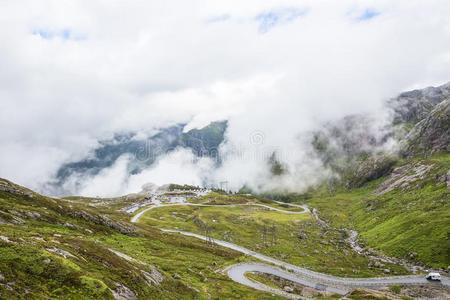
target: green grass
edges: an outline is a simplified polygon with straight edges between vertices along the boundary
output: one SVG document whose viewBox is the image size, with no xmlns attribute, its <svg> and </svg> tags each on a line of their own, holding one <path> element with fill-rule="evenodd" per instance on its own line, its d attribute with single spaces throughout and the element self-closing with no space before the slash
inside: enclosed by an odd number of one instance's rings
<svg viewBox="0 0 450 300">
<path fill-rule="evenodd" d="M 272 280 L 266 275 L 262 273 L 248 272 L 244 274 L 245 276 L 246 277 L 254 281 L 262 283 L 270 287 L 278 289 L 283 289 L 283 286 Z"/>
<path fill-rule="evenodd" d="M 349 190 L 341 188 L 332 193 L 323 188 L 308 192 L 308 196 L 299 195 L 285 199 L 307 204 L 318 209 L 321 216 L 331 224 L 333 228 L 323 229 L 307 214 L 285 214 L 255 206 L 219 207 L 196 207 L 178 206 L 158 208 L 145 213 L 132 235 L 126 235 L 105 224 L 73 216 L 73 211 L 83 211 L 94 216 L 104 214 L 115 222 L 119 221 L 129 226 L 129 216 L 118 211 L 135 200 L 120 197 L 110 202 L 102 203 L 103 199 L 88 199 L 77 197 L 59 200 L 38 195 L 19 187 L 17 193 L 0 191 L 0 234 L 11 242 L 0 240 L 0 299 L 112 299 L 111 289 L 115 288 L 117 283 L 123 284 L 138 294 L 140 299 L 276 299 L 280 298 L 239 285 L 220 272 L 225 266 L 253 259 L 221 247 L 208 245 L 199 240 L 178 235 L 161 233 L 157 228 L 176 228 L 205 234 L 199 223 L 207 224 L 213 237 L 230 241 L 273 257 L 322 272 L 343 276 L 361 277 L 383 275 L 381 268 L 368 268 L 368 259 L 354 253 L 344 241 L 345 235 L 341 228 L 353 228 L 359 231 L 363 242 L 390 255 L 401 257 L 416 253 L 415 259 L 433 267 L 447 267 L 450 263 L 450 191 L 444 182 L 437 180 L 450 169 L 450 153 L 425 159 L 403 160 L 398 164 L 422 163 L 434 165 L 429 174 L 406 189 L 396 189 L 380 196 L 373 192 L 386 178 L 380 178 L 359 189 Z M 261 203 L 285 210 L 299 209 L 271 202 L 256 196 L 213 194 L 191 200 L 199 203 L 228 204 Z M 150 271 L 153 266 L 166 278 L 160 285 L 148 284 L 141 271 Z M 46 250 L 54 247 L 75 255 L 66 258 Z M 393 274 L 404 274 L 405 270 L 398 266 L 386 265 Z M 270 229 L 272 225 L 276 228 L 276 239 L 267 233 L 264 241 L 263 228 Z M 137 260 L 131 262 L 114 254 L 110 249 L 121 252 Z M 361 299 L 365 292 L 355 292 L 350 298 Z M 0 184 L 14 186 L 3 179 Z M 98 207 L 91 203 L 101 203 Z"/>
<path fill-rule="evenodd" d="M 212 192 L 204 196 L 189 198 L 189 202 L 194 203 L 213 204 L 217 205 L 224 204 L 243 204 L 253 202 L 257 202 L 257 198 L 255 196 L 235 195 L 231 195 L 223 194 L 215 192 Z"/>
<path fill-rule="evenodd" d="M 254 206 L 234 207 L 203 207 L 181 206 L 169 206 L 151 210 L 144 214 L 139 223 L 160 228 L 176 229 L 205 234 L 205 230 L 199 223 L 207 224 L 211 229 L 211 236 L 218 239 L 226 240 L 251 249 L 288 262 L 323 272 L 354 277 L 377 276 L 383 274 L 381 269 L 368 269 L 368 259 L 352 251 L 345 242 L 341 231 L 333 229 L 323 229 L 319 227 L 309 214 L 286 214 Z M 404 274 L 405 270 L 399 266 L 389 265 L 394 274 Z M 275 229 L 275 239 L 270 232 L 273 225 Z M 265 225 L 268 232 L 265 238 L 263 233 Z M 302 239 L 298 236 L 303 235 L 307 237 Z"/>
<path fill-rule="evenodd" d="M 271 200 L 260 197 L 248 195 L 232 194 L 221 194 L 216 192 L 212 192 L 207 195 L 199 197 L 195 197 L 189 198 L 189 202 L 198 204 L 221 205 L 238 205 L 255 203 L 264 205 L 283 210 L 297 212 L 301 212 L 304 210 L 302 208 L 293 206 L 283 203 L 277 203 Z"/>
<path fill-rule="evenodd" d="M 32 198 L 22 195 L 0 192 L 0 235 L 7 238 L 10 242 L 0 240 L 0 272 L 2 280 L 0 284 L 0 299 L 113 299 L 111 291 L 119 282 L 134 291 L 142 299 L 240 299 L 244 297 L 250 299 L 279 299 L 268 294 L 256 291 L 231 281 L 227 276 L 218 271 L 225 266 L 249 259 L 240 254 L 226 249 L 209 246 L 198 240 L 188 239 L 174 235 L 161 234 L 159 231 L 147 226 L 141 226 L 133 236 L 125 235 L 109 227 L 79 218 L 71 217 L 68 212 L 79 209 L 95 214 L 95 209 L 81 203 L 69 203 L 65 200 L 55 200 L 36 195 Z M 141 271 L 150 271 L 154 266 L 165 278 L 161 285 L 149 284 Z M 66 258 L 46 250 L 54 247 L 66 251 L 75 256 Z M 137 260 L 132 262 L 122 258 L 113 253 L 109 249 L 121 252 Z M 115 202 L 113 208 L 103 207 L 102 211 L 107 212 L 109 208 L 111 219 L 117 215 Z M 13 224 L 14 218 L 20 218 L 20 223 Z M 29 217 L 30 212 L 40 214 Z M 120 219 L 124 220 L 129 217 L 121 215 Z"/>
<path fill-rule="evenodd" d="M 400 164 L 416 162 L 433 165 L 433 168 L 425 178 L 417 181 L 410 187 L 406 189 L 397 189 L 382 195 L 375 195 L 374 190 L 385 178 L 373 182 L 363 188 L 349 191 L 341 190 L 334 194 L 318 193 L 307 202 L 319 210 L 322 216 L 337 227 L 347 227 L 354 228 L 360 232 L 362 240 L 369 246 L 382 251 L 390 255 L 405 258 L 411 253 L 417 253 L 416 260 L 436 268 L 446 268 L 450 263 L 450 191 L 444 183 L 436 179 L 450 170 L 450 154 L 447 155 L 441 155 L 425 160 L 404 161 Z"/>
</svg>

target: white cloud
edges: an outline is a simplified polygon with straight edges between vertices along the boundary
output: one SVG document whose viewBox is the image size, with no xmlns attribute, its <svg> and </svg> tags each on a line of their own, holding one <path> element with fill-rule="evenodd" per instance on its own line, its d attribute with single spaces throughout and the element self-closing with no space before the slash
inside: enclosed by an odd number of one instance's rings
<svg viewBox="0 0 450 300">
<path fill-rule="evenodd" d="M 132 193 L 140 190 L 143 185 L 149 182 L 159 185 L 170 183 L 198 185 L 202 185 L 206 178 L 210 176 L 213 170 L 213 161 L 209 158 L 206 157 L 200 158 L 195 157 L 192 151 L 180 148 L 160 158 L 153 166 L 139 174 L 131 175 L 124 193 Z"/>
<path fill-rule="evenodd" d="M 109 168 L 103 169 L 98 175 L 87 178 L 81 178 L 79 182 L 81 186 L 78 188 L 79 194 L 94 197 L 111 197 L 121 195 L 123 191 L 123 186 L 127 179 L 128 175 L 127 167 L 129 158 L 126 156 L 122 156 L 118 158 L 114 165 Z"/>
<path fill-rule="evenodd" d="M 197 185 L 202 185 L 206 178 L 211 175 L 213 168 L 213 161 L 208 158 L 198 158 L 189 150 L 180 148 L 161 157 L 149 168 L 138 174 L 128 175 L 128 168 L 131 157 L 127 155 L 121 156 L 111 167 L 103 169 L 99 174 L 87 178 L 71 177 L 73 181 L 68 184 L 80 185 L 74 190 L 78 190 L 81 195 L 92 196 L 108 197 L 139 192 L 144 185 L 148 183 L 156 184 L 160 186 L 169 183 Z"/>
<path fill-rule="evenodd" d="M 286 151 L 294 147 L 303 148 L 295 138 L 324 120 L 335 119 L 347 114 L 379 109 L 383 100 L 407 88 L 446 82 L 450 77 L 450 7 L 447 0 L 358 1 L 354 0 L 334 1 L 171 1 L 49 1 L 31 1 L 3 1 L 0 16 L 2 21 L 0 55 L 0 175 L 36 189 L 45 178 L 51 178 L 61 163 L 85 155 L 97 145 L 97 140 L 111 136 L 114 132 L 133 130 L 145 133 L 177 122 L 190 122 L 190 128 L 200 126 L 217 119 L 230 118 L 229 145 L 247 145 L 250 136 L 254 131 L 264 132 L 266 146 Z M 230 167 L 216 177 L 238 178 L 261 175 L 257 163 L 236 164 L 239 174 Z M 272 22 L 269 30 L 262 34 L 260 30 L 262 13 L 284 11 L 281 22 Z M 377 12 L 377 16 L 363 23 L 355 20 L 368 12 Z M 298 159 L 286 162 L 297 170 L 308 169 Z M 284 12 L 285 8 L 308 12 L 294 18 Z M 298 178 L 309 172 L 299 173 Z"/>
</svg>

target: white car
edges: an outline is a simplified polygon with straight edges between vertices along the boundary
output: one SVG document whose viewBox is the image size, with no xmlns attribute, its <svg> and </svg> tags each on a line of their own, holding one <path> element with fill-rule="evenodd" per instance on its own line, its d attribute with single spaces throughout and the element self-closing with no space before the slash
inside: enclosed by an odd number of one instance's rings
<svg viewBox="0 0 450 300">
<path fill-rule="evenodd" d="M 441 275 L 440 274 L 435 272 L 430 272 L 432 273 L 428 273 L 426 277 L 427 280 L 438 281 L 442 280 L 441 279 Z"/>
</svg>

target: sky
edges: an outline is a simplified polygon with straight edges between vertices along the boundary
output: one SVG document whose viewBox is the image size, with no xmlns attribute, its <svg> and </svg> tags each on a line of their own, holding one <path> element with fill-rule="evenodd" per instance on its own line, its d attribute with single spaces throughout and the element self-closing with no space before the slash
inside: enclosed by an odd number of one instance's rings
<svg viewBox="0 0 450 300">
<path fill-rule="evenodd" d="M 83 178 L 82 188 L 72 192 L 88 195 L 114 195 L 136 191 L 146 182 L 166 183 L 170 181 L 200 183 L 206 177 L 216 181 L 228 181 L 234 189 L 247 182 L 256 186 L 281 184 L 268 179 L 259 154 L 275 148 L 294 174 L 282 183 L 292 189 L 308 186 L 326 175 L 301 142 L 301 137 L 321 123 L 355 113 L 376 112 L 381 116 L 383 102 L 404 90 L 442 84 L 450 80 L 450 7 L 447 0 L 311 1 L 141 1 L 58 0 L 26 1 L 0 1 L 0 138 L 0 176 L 40 191 L 64 163 L 85 158 L 105 139 L 122 132 L 136 132 L 143 136 L 152 135 L 156 129 L 187 122 L 186 129 L 199 128 L 215 120 L 229 120 L 229 127 L 220 153 L 227 158 L 219 171 L 205 158 L 197 161 L 185 148 L 161 158 L 155 166 L 136 176 L 124 174 L 129 158 L 123 157 L 112 167 L 95 178 Z M 232 155 L 237 149 L 240 154 L 239 159 Z"/>
</svg>

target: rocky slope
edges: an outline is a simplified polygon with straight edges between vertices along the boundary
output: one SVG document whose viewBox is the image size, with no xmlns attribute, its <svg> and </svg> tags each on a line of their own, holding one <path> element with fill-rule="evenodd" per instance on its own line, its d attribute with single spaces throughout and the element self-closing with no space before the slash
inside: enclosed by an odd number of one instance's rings
<svg viewBox="0 0 450 300">
<path fill-rule="evenodd" d="M 448 227 L 450 228 L 450 146 L 450 83 L 436 88 L 432 87 L 404 93 L 390 101 L 395 113 L 392 132 L 387 131 L 386 138 L 401 138 L 397 143 L 399 151 L 386 151 L 377 145 L 383 145 L 383 139 L 370 134 L 368 122 L 364 121 L 364 125 L 350 125 L 349 118 L 328 126 L 316 135 L 313 145 L 322 161 L 337 174 L 338 180 L 328 182 L 326 192 L 320 187 L 307 194 L 311 205 L 318 208 L 334 226 L 350 227 L 359 231 L 363 240 L 371 247 L 393 256 L 407 259 L 445 270 L 450 266 L 450 244 Z M 398 136 L 393 132 L 400 127 L 407 130 L 408 134 Z M 365 120 L 361 116 L 353 120 Z"/>
<path fill-rule="evenodd" d="M 334 190 L 320 189 L 309 193 L 307 203 L 312 207 L 318 209 L 322 217 L 335 227 L 350 228 L 358 231 L 362 242 L 371 248 L 391 256 L 409 260 L 414 264 L 423 264 L 426 269 L 432 267 L 450 271 L 450 230 L 450 153 L 441 153 L 425 158 L 410 158 L 397 161 L 392 167 L 392 171 L 377 179 L 368 181 L 358 187 L 337 186 Z"/>
<path fill-rule="evenodd" d="M 399 154 L 409 157 L 430 155 L 436 153 L 450 151 L 450 82 L 438 87 L 430 87 L 420 90 L 405 92 L 387 102 L 387 106 L 393 113 L 392 123 L 381 125 L 369 115 L 352 115 L 325 125 L 313 134 L 312 144 L 315 152 L 323 162 L 324 166 L 329 168 L 349 187 L 358 187 L 367 182 L 378 178 L 389 173 Z M 391 146 L 397 143 L 397 147 Z"/>
<path fill-rule="evenodd" d="M 424 156 L 439 152 L 450 152 L 450 95 L 448 98 L 437 105 L 434 108 L 424 119 L 417 123 L 406 137 L 402 151 L 405 156 Z"/>
<path fill-rule="evenodd" d="M 425 118 L 434 108 L 439 103 L 450 97 L 450 82 L 437 87 L 429 87 L 422 89 L 415 90 L 402 93 L 398 96 L 390 100 L 388 104 L 394 111 L 394 124 L 404 123 L 415 124 Z"/>
</svg>

